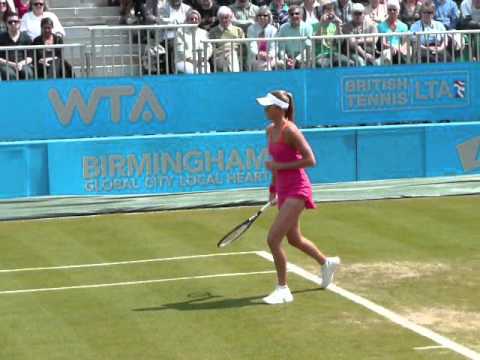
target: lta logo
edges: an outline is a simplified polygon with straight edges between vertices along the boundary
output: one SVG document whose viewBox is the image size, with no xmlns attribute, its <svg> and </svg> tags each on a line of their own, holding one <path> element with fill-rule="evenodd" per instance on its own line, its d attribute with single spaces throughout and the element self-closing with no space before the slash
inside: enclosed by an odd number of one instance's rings
<svg viewBox="0 0 480 360">
<path fill-rule="evenodd" d="M 91 124 L 96 114 L 99 104 L 104 100 L 109 101 L 111 112 L 111 121 L 115 123 L 119 123 L 121 119 L 122 109 L 122 98 L 135 96 L 135 87 L 132 85 L 124 86 L 102 87 L 95 88 L 86 102 L 78 88 L 73 88 L 65 102 L 63 102 L 57 89 L 53 88 L 49 90 L 48 96 L 60 122 L 66 126 L 70 125 L 77 109 L 83 123 L 87 125 Z M 129 122 L 136 123 L 141 117 L 144 122 L 151 122 L 154 118 L 162 122 L 165 118 L 165 112 L 150 87 L 144 86 L 141 90 L 129 114 Z"/>
</svg>

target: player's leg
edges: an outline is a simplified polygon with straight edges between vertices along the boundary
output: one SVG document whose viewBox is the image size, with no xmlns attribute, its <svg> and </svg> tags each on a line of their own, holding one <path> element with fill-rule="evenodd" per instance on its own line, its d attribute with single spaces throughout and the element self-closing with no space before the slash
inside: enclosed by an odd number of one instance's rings
<svg viewBox="0 0 480 360">
<path fill-rule="evenodd" d="M 326 256 L 318 249 L 316 245 L 302 235 L 300 230 L 299 221 L 287 232 L 287 237 L 289 244 L 295 247 L 311 257 L 317 261 L 322 266 L 326 261 Z"/>
</svg>

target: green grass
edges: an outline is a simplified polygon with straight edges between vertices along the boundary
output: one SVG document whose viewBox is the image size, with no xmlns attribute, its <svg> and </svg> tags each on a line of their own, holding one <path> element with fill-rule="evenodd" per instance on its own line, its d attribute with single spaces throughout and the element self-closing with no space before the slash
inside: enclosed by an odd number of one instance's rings
<svg viewBox="0 0 480 360">
<path fill-rule="evenodd" d="M 148 359 L 438 359 L 462 359 L 459 355 L 447 349 L 419 351 L 412 348 L 436 344 L 431 341 L 399 326 L 329 291 L 318 290 L 316 285 L 294 274 L 288 276 L 296 301 L 285 306 L 265 306 L 260 299 L 274 287 L 275 274 L 258 274 L 245 276 L 197 279 L 114 287 L 78 289 L 36 293 L 0 294 L 2 321 L 0 328 L 0 359 Z M 480 353 L 480 307 L 478 302 L 480 263 L 479 224 L 476 213 L 479 197 L 472 196 L 318 204 L 318 210 L 305 212 L 302 221 L 303 232 L 325 252 L 342 256 L 343 265 L 337 277 L 337 284 L 421 324 Z M 250 215 L 256 208 L 183 211 L 0 223 L 0 269 L 7 269 L 97 263 L 238 251 L 265 250 L 265 236 L 276 212 L 272 209 L 266 212 L 240 241 L 220 251 L 215 246 L 218 239 L 234 225 Z M 272 264 L 253 254 L 87 268 L 0 273 L 0 291 L 18 289 L 55 287 L 273 270 Z M 312 260 L 285 245 L 291 261 L 311 271 L 319 271 Z"/>
</svg>

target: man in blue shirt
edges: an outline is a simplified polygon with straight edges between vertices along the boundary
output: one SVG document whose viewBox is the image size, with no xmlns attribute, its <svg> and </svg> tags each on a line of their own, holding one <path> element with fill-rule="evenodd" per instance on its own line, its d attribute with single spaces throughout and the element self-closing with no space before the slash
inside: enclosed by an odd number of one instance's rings
<svg viewBox="0 0 480 360">
<path fill-rule="evenodd" d="M 297 39 L 293 40 L 278 41 L 279 53 L 279 60 L 280 64 L 284 63 L 287 69 L 300 68 L 307 60 L 306 48 L 311 46 L 311 41 L 308 39 L 304 40 Z M 282 25 L 277 33 L 277 37 L 308 37 L 312 36 L 312 27 L 303 21 L 303 10 L 300 6 L 292 5 L 289 9 L 289 22 Z"/>
<path fill-rule="evenodd" d="M 453 0 L 434 0 L 435 8 L 435 19 L 443 24 L 447 30 L 452 30 L 457 28 L 457 23 L 459 19 L 460 13 L 457 3 Z"/>
</svg>

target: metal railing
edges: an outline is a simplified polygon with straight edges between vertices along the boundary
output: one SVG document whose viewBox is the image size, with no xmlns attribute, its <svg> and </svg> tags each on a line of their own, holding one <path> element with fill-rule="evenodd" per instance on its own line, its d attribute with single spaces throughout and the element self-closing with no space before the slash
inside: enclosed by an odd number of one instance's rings
<svg viewBox="0 0 480 360">
<path fill-rule="evenodd" d="M 32 80 L 54 78 L 86 77 L 90 75 L 86 57 L 86 45 L 82 44 L 59 44 L 57 45 L 41 45 L 0 47 L 0 76 L 3 81 L 16 80 Z"/>
<path fill-rule="evenodd" d="M 197 70 L 197 57 L 201 47 L 196 45 L 196 33 L 197 25 L 182 24 L 180 25 L 152 25 L 130 26 L 95 26 L 89 27 L 91 41 L 90 46 L 91 60 L 93 75 L 98 76 L 120 75 L 133 76 L 168 74 L 177 73 L 176 61 L 179 44 L 180 35 L 190 30 L 192 34 L 191 40 L 192 44 L 188 44 L 189 48 L 193 48 L 193 62 Z"/>
<path fill-rule="evenodd" d="M 480 60 L 480 30 L 464 30 L 440 32 L 349 34 L 330 36 L 260 38 L 228 39 L 208 39 L 204 33 L 198 32 L 196 25 L 177 25 L 111 26 L 90 26 L 90 44 L 70 44 L 45 46 L 1 47 L 0 54 L 11 61 L 10 65 L 0 62 L 0 69 L 12 69 L 1 73 L 5 79 L 69 77 L 67 69 L 71 64 L 72 72 L 76 77 L 95 76 L 137 76 L 186 73 L 194 74 L 215 72 L 267 71 L 301 68 L 324 68 L 405 64 L 438 63 L 465 61 L 475 62 Z M 31 57 L 32 68 L 29 74 L 13 65 L 26 57 Z M 49 67 L 38 61 L 55 51 L 60 51 L 57 57 L 64 60 L 52 62 Z M 398 42 L 402 46 L 391 46 Z M 259 55 L 258 48 L 264 49 Z"/>
</svg>

